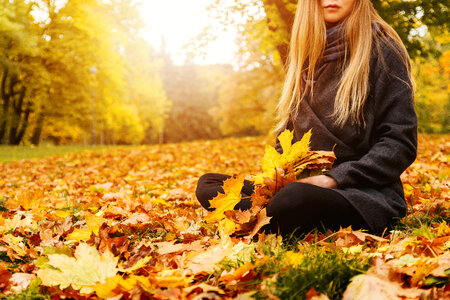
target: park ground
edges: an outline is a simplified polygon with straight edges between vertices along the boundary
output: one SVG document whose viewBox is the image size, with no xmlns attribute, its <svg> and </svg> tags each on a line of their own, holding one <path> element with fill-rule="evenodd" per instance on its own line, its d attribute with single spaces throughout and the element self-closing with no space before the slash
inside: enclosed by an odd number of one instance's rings
<svg viewBox="0 0 450 300">
<path fill-rule="evenodd" d="M 295 299 L 361 299 L 369 293 L 377 299 L 420 299 L 448 299 L 450 268 L 450 228 L 449 224 L 450 190 L 450 135 L 420 135 L 418 159 L 402 175 L 408 206 L 408 215 L 399 222 L 395 229 L 380 237 L 345 228 L 337 232 L 312 232 L 306 236 L 286 238 L 261 234 L 248 243 L 238 236 L 229 237 L 220 233 L 215 225 L 202 222 L 207 213 L 196 202 L 194 190 L 199 176 L 208 172 L 251 175 L 260 172 L 259 162 L 263 156 L 267 139 L 256 137 L 137 147 L 94 149 L 68 147 L 51 149 L 39 154 L 40 149 L 0 148 L 0 208 L 0 294 L 9 299 L 54 299 L 66 297 L 78 299 L 112 298 L 119 299 Z"/>
</svg>

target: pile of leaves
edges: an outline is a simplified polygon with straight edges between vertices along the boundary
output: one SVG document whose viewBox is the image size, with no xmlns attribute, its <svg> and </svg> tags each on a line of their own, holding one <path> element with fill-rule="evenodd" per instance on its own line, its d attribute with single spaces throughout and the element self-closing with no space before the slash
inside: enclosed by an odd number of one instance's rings
<svg viewBox="0 0 450 300">
<path fill-rule="evenodd" d="M 450 245 L 449 209 L 450 197 L 450 140 L 448 136 L 421 136 L 418 160 L 402 175 L 410 213 L 400 221 L 397 229 L 380 237 L 346 228 L 336 232 L 321 233 L 313 232 L 299 239 L 283 240 L 280 236 L 260 234 L 249 240 L 247 235 L 227 235 L 227 227 L 203 221 L 211 217 L 195 200 L 195 186 L 199 176 L 207 172 L 259 174 L 258 163 L 264 155 L 265 140 L 261 138 L 247 138 L 88 152 L 44 159 L 29 160 L 0 165 L 0 293 L 9 299 L 33 298 L 37 299 L 62 298 L 89 299 L 93 298 L 210 299 L 314 298 L 327 299 L 356 299 L 370 293 L 381 299 L 417 299 L 421 297 L 444 299 L 449 297 Z M 300 169 L 283 166 L 274 174 L 287 178 Z M 269 176 L 261 176 L 259 183 L 264 192 L 270 191 Z"/>
</svg>

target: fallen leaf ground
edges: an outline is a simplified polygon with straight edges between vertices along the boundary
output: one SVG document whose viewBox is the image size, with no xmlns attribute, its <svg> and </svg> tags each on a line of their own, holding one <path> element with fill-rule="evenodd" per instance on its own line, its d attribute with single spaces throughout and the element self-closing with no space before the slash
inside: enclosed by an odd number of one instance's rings
<svg viewBox="0 0 450 300">
<path fill-rule="evenodd" d="M 425 296 L 429 299 L 448 299 L 450 270 L 450 229 L 449 225 L 450 187 L 450 136 L 421 135 L 419 143 L 419 155 L 415 163 L 402 175 L 409 208 L 409 215 L 401 220 L 396 230 L 379 237 L 349 229 L 324 234 L 315 232 L 301 238 L 285 239 L 271 235 L 260 235 L 250 243 L 217 232 L 214 226 L 201 222 L 206 215 L 195 199 L 195 184 L 200 175 L 207 172 L 255 174 L 261 171 L 258 164 L 264 153 L 265 138 L 246 138 L 87 152 L 56 157 L 0 164 L 0 293 L 11 299 L 34 298 L 100 298 L 201 299 L 238 298 L 325 299 L 358 299 L 370 292 L 382 299 L 418 299 Z"/>
</svg>

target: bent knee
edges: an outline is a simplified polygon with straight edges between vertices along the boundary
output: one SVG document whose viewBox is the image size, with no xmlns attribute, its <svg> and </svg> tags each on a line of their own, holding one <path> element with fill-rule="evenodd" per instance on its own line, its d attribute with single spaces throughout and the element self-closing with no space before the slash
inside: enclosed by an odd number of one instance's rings
<svg viewBox="0 0 450 300">
<path fill-rule="evenodd" d="M 302 208 L 301 207 L 306 205 L 309 200 L 309 197 L 305 197 L 307 187 L 305 183 L 294 182 L 290 183 L 284 187 L 272 198 L 267 207 L 267 216 L 281 216 L 285 214 L 291 214 L 296 211 Z"/>
<path fill-rule="evenodd" d="M 212 177 L 212 173 L 207 173 L 202 175 L 201 175 L 198 180 L 197 185 L 197 189 L 200 185 L 201 186 L 208 182 L 211 177 Z"/>
<path fill-rule="evenodd" d="M 206 209 L 211 210 L 210 205 L 210 200 L 217 196 L 218 192 L 223 191 L 222 189 L 223 181 L 229 178 L 230 176 L 222 174 L 214 173 L 207 173 L 199 177 L 196 188 L 195 193 L 198 200 L 202 206 Z"/>
</svg>

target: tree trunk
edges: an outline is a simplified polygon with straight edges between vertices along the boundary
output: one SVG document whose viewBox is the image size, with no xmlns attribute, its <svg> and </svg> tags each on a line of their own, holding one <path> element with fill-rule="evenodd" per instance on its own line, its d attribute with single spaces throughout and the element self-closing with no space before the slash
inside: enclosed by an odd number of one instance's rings
<svg viewBox="0 0 450 300">
<path fill-rule="evenodd" d="M 29 118 L 31 111 L 31 104 L 26 102 L 26 90 L 25 86 L 20 86 L 21 83 L 17 74 L 9 71 L 8 67 L 3 67 L 0 90 L 0 95 L 2 102 L 2 110 L 0 113 L 0 140 L 1 144 L 19 145 L 22 140 L 28 125 Z"/>
<path fill-rule="evenodd" d="M 3 72 L 3 76 L 1 82 L 0 96 L 3 101 L 2 110 L 0 120 L 0 144 L 6 144 L 6 127 L 7 123 L 8 113 L 10 98 L 10 93 L 7 93 L 6 88 L 7 83 L 8 71 L 7 67 L 4 67 Z"/>
<path fill-rule="evenodd" d="M 26 93 L 25 87 L 22 87 L 19 92 L 14 95 L 15 97 L 12 102 L 12 114 L 9 131 L 9 145 L 16 145 L 20 144 L 22 135 L 21 136 L 20 131 L 25 130 L 27 126 L 29 114 L 28 110 L 30 109 L 29 106 L 25 109 L 23 109 L 24 104 L 24 100 Z M 13 91 L 15 86 L 19 82 L 15 76 L 13 81 L 12 79 L 11 84 L 10 90 Z"/>
<path fill-rule="evenodd" d="M 286 1 L 280 0 L 264 0 L 264 7 L 267 13 L 269 6 L 275 6 L 280 18 L 284 23 L 285 28 L 287 29 L 287 33 L 289 37 L 291 36 L 292 28 L 295 16 L 295 14 L 288 10 L 287 7 Z M 285 70 L 287 70 L 287 61 L 289 54 L 289 44 L 283 43 L 279 43 L 276 47 L 282 61 Z M 278 29 L 278 27 L 273 27 L 268 25 L 269 30 L 276 32 Z M 288 2 L 295 4 L 298 1 L 289 0 Z M 269 25 L 271 21 L 269 16 L 266 20 Z"/>
<path fill-rule="evenodd" d="M 38 115 L 37 117 L 36 126 L 33 131 L 32 137 L 31 138 L 31 142 L 33 145 L 38 146 L 40 142 L 41 135 L 44 122 L 44 113 L 41 111 Z"/>
<path fill-rule="evenodd" d="M 17 145 L 22 141 L 29 124 L 28 119 L 29 121 L 29 116 L 31 112 L 30 106 L 29 108 L 28 106 L 26 110 L 25 110 L 23 122 L 17 133 L 17 141 L 18 141 Z"/>
</svg>

